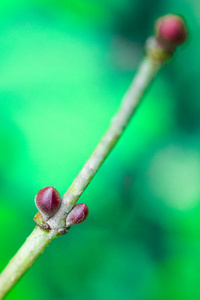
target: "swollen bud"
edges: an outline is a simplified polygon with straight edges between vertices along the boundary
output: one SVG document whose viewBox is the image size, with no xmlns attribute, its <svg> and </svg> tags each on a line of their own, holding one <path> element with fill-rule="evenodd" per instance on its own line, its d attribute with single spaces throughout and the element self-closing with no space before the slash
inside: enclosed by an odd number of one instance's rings
<svg viewBox="0 0 200 300">
<path fill-rule="evenodd" d="M 52 187 L 45 187 L 38 192 L 35 198 L 35 202 L 36 206 L 42 215 L 45 221 L 49 220 L 56 212 L 60 206 L 61 202 L 61 198 L 60 195 L 56 189 Z"/>
<path fill-rule="evenodd" d="M 87 218 L 89 211 L 87 205 L 83 203 L 81 203 L 76 205 L 75 205 L 68 215 L 66 219 L 66 227 L 71 227 L 69 226 L 74 225 L 82 223 Z"/>
<path fill-rule="evenodd" d="M 165 16 L 158 19 L 155 25 L 155 34 L 158 39 L 159 40 L 170 45 L 175 47 L 181 44 L 186 40 L 187 36 L 187 31 L 185 23 L 183 19 L 179 16 L 171 14 L 169 14 Z"/>
<path fill-rule="evenodd" d="M 168 14 L 158 19 L 155 24 L 155 35 L 147 40 L 146 47 L 146 53 L 148 57 L 157 62 L 161 64 L 165 63 L 168 60 L 172 57 L 177 47 L 183 43 L 187 38 L 187 31 L 185 23 L 183 19 L 179 16 L 171 14 Z"/>
</svg>

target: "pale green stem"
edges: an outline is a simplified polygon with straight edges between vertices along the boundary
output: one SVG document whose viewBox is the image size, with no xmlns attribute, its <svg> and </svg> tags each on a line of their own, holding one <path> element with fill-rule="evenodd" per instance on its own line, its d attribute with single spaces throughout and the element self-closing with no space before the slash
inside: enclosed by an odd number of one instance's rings
<svg viewBox="0 0 200 300">
<path fill-rule="evenodd" d="M 56 231 L 50 231 L 50 232 L 42 230 L 40 227 L 36 226 L 36 227 L 16 254 L 10 261 L 4 270 L 0 275 L 0 299 L 2 299 L 12 287 L 20 278 L 33 263 L 37 258 L 44 250 L 56 235 Z"/>
<path fill-rule="evenodd" d="M 38 227 L 33 231 L 26 241 L 1 274 L 0 277 L 0 300 L 7 293 L 44 250 L 49 243 L 57 236 L 57 231 L 65 226 L 65 217 L 75 204 L 102 164 L 115 145 L 132 116 L 144 93 L 155 75 L 161 66 L 160 62 L 149 58 L 145 58 L 142 63 L 137 74 L 123 99 L 119 110 L 113 119 L 109 128 L 97 147 L 71 185 L 63 197 L 62 205 L 56 214 L 47 223 L 54 229 L 49 232 L 43 230 Z"/>
<path fill-rule="evenodd" d="M 90 182 L 102 164 L 117 142 L 131 118 L 141 99 L 144 93 L 155 75 L 161 66 L 161 64 L 158 60 L 154 60 L 147 57 L 143 61 L 136 76 L 135 76 L 131 85 L 127 92 L 124 96 L 120 107 L 118 111 L 112 120 L 111 124 L 109 128 L 98 145 L 73 182 L 65 194 L 64 194 L 61 206 L 59 210 L 48 222 L 49 225 L 56 230 L 58 230 L 65 226 L 65 219 L 67 215 L 72 208 L 75 204 Z"/>
</svg>

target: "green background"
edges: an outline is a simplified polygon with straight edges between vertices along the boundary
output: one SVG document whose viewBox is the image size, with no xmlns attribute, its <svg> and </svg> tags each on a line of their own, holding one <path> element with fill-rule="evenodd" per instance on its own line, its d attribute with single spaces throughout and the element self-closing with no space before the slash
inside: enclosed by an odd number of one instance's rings
<svg viewBox="0 0 200 300">
<path fill-rule="evenodd" d="M 35 299 L 106 300 L 110 299 L 159 300 L 171 299 L 182 300 L 200 299 L 200 147 L 200 83 L 199 79 L 200 61 L 200 0 L 148 0 L 103 0 L 99 1 L 85 0 L 40 0 L 1 0 L 0 5 L 0 247 L 0 269 L 2 270 L 34 228 L 33 218 L 36 212 L 33 198 L 43 186 L 54 186 L 62 196 L 103 135 L 137 69 L 143 54 L 143 46 L 147 37 L 152 34 L 155 19 L 167 13 L 181 14 L 186 20 L 189 31 L 189 41 L 176 54 L 174 59 L 163 68 L 153 83 L 149 92 L 121 139 L 80 200 L 88 205 L 90 212 L 88 219 L 81 225 L 72 227 L 68 234 L 55 240 L 38 259 L 34 265 L 13 289 L 5 299 Z"/>
</svg>

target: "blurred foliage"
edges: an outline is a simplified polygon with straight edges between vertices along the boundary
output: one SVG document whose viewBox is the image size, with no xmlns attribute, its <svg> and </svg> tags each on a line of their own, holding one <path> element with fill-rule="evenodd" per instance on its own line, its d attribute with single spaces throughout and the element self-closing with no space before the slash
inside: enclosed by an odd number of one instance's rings
<svg viewBox="0 0 200 300">
<path fill-rule="evenodd" d="M 52 185 L 63 194 L 93 150 L 106 129 L 136 71 L 143 53 L 143 43 L 152 32 L 155 18 L 167 13 L 177 13 L 185 17 L 190 32 L 188 44 L 180 50 L 172 61 L 158 75 L 140 108 L 118 144 L 80 200 L 89 206 L 90 214 L 86 222 L 70 230 L 69 234 L 53 242 L 23 278 L 9 294 L 6 299 L 44 299 L 105 300 L 110 299 L 161 300 L 169 299 L 176 300 L 199 299 L 200 235 L 200 189 L 199 185 L 200 175 L 200 116 L 199 58 L 200 2 L 196 0 L 164 0 L 136 1 L 104 0 L 100 1 L 62 0 L 0 0 L 0 111 L 0 214 L 1 250 L 0 269 L 4 267 L 21 245 L 34 227 L 32 219 L 36 211 L 33 200 L 35 195 L 42 187 Z"/>
</svg>

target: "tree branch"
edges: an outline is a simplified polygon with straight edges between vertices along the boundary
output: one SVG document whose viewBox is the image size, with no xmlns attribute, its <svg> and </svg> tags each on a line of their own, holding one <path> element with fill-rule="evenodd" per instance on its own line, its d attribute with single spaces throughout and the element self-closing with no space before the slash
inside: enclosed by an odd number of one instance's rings
<svg viewBox="0 0 200 300">
<path fill-rule="evenodd" d="M 47 222 L 53 230 L 49 231 L 44 230 L 37 226 L 16 254 L 11 260 L 0 276 L 0 300 L 5 295 L 33 263 L 53 239 L 57 236 L 59 231 L 65 228 L 65 220 L 68 213 L 73 207 L 92 179 L 118 140 L 140 101 L 143 94 L 160 67 L 162 65 L 149 58 L 145 58 L 140 67 L 139 71 L 123 99 L 120 109 L 113 119 L 109 128 L 97 147 L 83 167 L 63 197 L 61 206 L 55 215 Z"/>
<path fill-rule="evenodd" d="M 67 215 L 72 208 L 75 204 L 90 182 L 100 167 L 119 139 L 132 116 L 141 99 L 143 95 L 150 83 L 153 77 L 154 77 L 161 65 L 158 61 L 155 61 L 149 58 L 145 58 L 140 66 L 139 70 L 132 83 L 129 89 L 125 95 L 122 101 L 121 106 L 119 110 L 112 120 L 109 128 L 92 154 L 65 194 L 64 195 L 62 201 L 61 206 L 57 213 L 47 222 L 53 229 L 58 230 L 65 226 L 65 219 Z"/>
<path fill-rule="evenodd" d="M 98 170 L 119 139 L 135 111 L 150 83 L 160 68 L 168 58 L 170 58 L 176 47 L 173 39 L 171 45 L 169 41 L 163 43 L 163 37 L 159 31 L 157 38 L 151 38 L 147 44 L 147 55 L 144 59 L 139 68 L 139 70 L 123 99 L 120 108 L 112 120 L 110 126 L 93 153 L 85 164 L 80 172 L 74 180 L 72 184 L 64 195 L 62 199 L 61 205 L 57 212 L 46 222 L 51 230 L 45 230 L 37 226 L 16 254 L 9 263 L 0 276 L 0 299 L 2 299 L 6 294 L 32 264 L 54 238 L 68 230 L 66 227 L 65 221 L 67 216 Z M 185 29 L 183 20 L 181 18 L 181 29 Z M 164 20 L 165 25 L 164 32 L 166 38 L 166 20 Z M 180 34 L 176 34 L 179 39 L 180 41 Z M 162 21 L 161 23 L 162 17 L 159 21 L 162 26 Z M 183 43 L 183 34 L 181 37 Z M 170 30 L 170 37 L 172 36 Z M 180 18 L 178 20 L 180 24 Z"/>
</svg>

